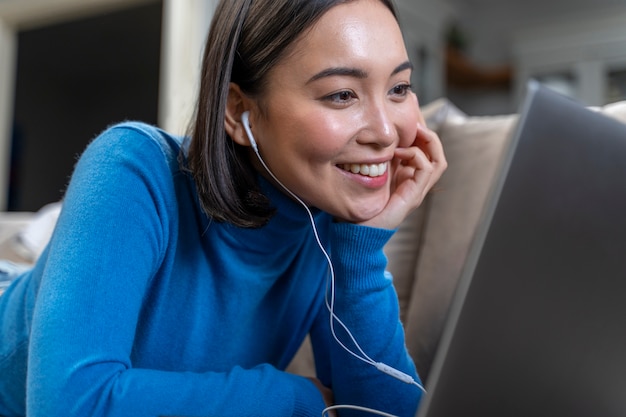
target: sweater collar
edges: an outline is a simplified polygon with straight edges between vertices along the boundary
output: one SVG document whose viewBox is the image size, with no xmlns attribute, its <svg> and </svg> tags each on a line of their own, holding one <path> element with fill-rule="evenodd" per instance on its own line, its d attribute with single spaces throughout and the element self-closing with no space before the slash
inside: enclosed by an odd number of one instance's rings
<svg viewBox="0 0 626 417">
<path fill-rule="evenodd" d="M 293 245 L 299 245 L 305 241 L 313 238 L 311 234 L 312 228 L 309 215 L 303 206 L 266 179 L 259 175 L 258 179 L 261 190 L 269 199 L 271 206 L 277 210 L 267 224 L 259 228 L 241 228 L 228 223 L 222 223 L 223 230 L 245 248 L 258 253 L 274 253 L 278 244 L 285 248 L 289 248 Z M 316 208 L 309 207 L 321 237 L 326 236 L 332 217 L 326 213 Z"/>
<path fill-rule="evenodd" d="M 269 199 L 272 206 L 276 208 L 276 212 L 269 223 L 278 223 L 282 227 L 302 227 L 303 224 L 310 224 L 310 219 L 308 213 L 301 203 L 292 198 L 288 193 L 281 188 L 260 175 L 258 175 L 258 180 L 261 190 Z M 322 211 L 313 207 L 308 207 L 314 218 L 320 218 L 322 215 Z"/>
</svg>

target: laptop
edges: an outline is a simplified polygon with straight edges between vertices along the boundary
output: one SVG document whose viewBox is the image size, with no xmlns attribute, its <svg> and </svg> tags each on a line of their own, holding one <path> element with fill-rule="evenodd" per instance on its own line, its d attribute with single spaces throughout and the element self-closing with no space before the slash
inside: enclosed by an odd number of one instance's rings
<svg viewBox="0 0 626 417">
<path fill-rule="evenodd" d="M 467 261 L 429 377 L 426 394 L 417 413 L 418 417 L 480 416 L 485 417 L 549 416 L 554 417 L 626 417 L 626 125 L 591 110 L 532 81 L 529 85 L 518 124 L 501 165 L 501 173 L 493 190 Z"/>
</svg>

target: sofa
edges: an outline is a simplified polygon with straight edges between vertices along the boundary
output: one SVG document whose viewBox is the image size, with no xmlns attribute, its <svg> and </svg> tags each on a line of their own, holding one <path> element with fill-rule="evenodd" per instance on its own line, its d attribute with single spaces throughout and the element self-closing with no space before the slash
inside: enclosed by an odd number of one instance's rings
<svg viewBox="0 0 626 417">
<path fill-rule="evenodd" d="M 389 270 L 393 276 L 400 303 L 401 319 L 405 328 L 407 345 L 422 379 L 427 380 L 451 302 L 488 195 L 498 171 L 500 157 L 514 129 L 518 116 L 514 114 L 491 116 L 467 116 L 448 100 L 443 98 L 422 107 L 428 126 L 440 135 L 448 161 L 448 169 L 420 207 L 406 219 L 385 248 Z M 0 258 L 22 265 L 34 262 L 47 242 L 60 208 L 60 203 L 51 203 L 35 213 L 0 212 Z M 306 341 L 287 370 L 302 375 L 315 375 L 310 344 Z M 591 108 L 626 123 L 626 101 Z"/>
</svg>

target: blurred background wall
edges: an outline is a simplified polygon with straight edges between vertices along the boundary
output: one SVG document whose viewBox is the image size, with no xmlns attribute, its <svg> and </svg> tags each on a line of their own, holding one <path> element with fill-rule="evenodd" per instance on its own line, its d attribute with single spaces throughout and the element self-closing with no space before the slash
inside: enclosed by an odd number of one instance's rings
<svg viewBox="0 0 626 417">
<path fill-rule="evenodd" d="M 193 108 L 197 73 L 203 43 L 215 3 L 209 0 L 4 0 L 0 4 L 0 210 L 23 211 L 37 210 L 46 204 L 61 199 L 77 158 L 91 140 L 110 124 L 126 120 L 140 120 L 165 127 L 179 133 L 184 133 Z"/>
<path fill-rule="evenodd" d="M 516 111 L 528 79 L 535 78 L 589 105 L 600 105 L 626 97 L 626 0 L 398 0 L 402 22 L 409 50 L 424 71 L 416 73 L 418 90 L 423 102 L 445 96 L 464 111 L 473 115 L 510 113 Z"/>
<path fill-rule="evenodd" d="M 199 64 L 205 35 L 217 0 L 3 0 L 0 4 L 0 210 L 36 210 L 48 203 L 61 199 L 76 159 L 89 141 L 109 124 L 128 119 L 139 119 L 181 134 L 185 132 L 194 106 Z M 516 111 L 528 79 L 535 78 L 589 105 L 599 105 L 626 99 L 626 0 L 397 0 L 402 28 L 410 57 L 415 65 L 413 84 L 423 105 L 444 96 L 466 113 L 474 115 L 511 113 Z"/>
</svg>

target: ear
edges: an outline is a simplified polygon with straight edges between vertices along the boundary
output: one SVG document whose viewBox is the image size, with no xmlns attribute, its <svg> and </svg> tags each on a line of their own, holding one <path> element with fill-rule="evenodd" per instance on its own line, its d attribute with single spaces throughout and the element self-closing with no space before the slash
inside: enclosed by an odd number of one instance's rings
<svg viewBox="0 0 626 417">
<path fill-rule="evenodd" d="M 243 127 L 241 120 L 241 116 L 244 111 L 249 110 L 250 104 L 250 99 L 243 93 L 238 85 L 231 82 L 229 86 L 229 91 L 227 101 L 225 116 L 225 129 L 230 138 L 238 144 L 244 146 L 250 146 L 250 142 Z"/>
</svg>

